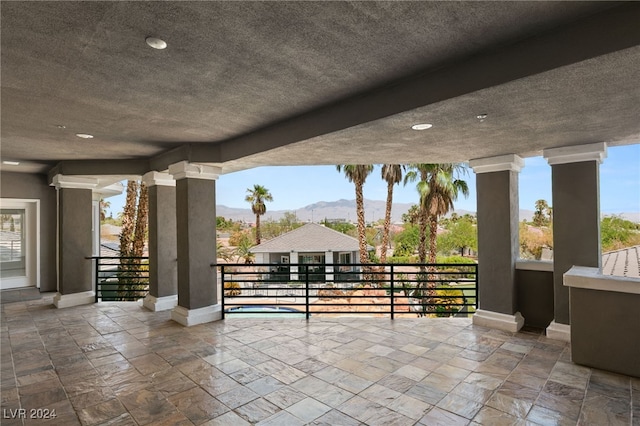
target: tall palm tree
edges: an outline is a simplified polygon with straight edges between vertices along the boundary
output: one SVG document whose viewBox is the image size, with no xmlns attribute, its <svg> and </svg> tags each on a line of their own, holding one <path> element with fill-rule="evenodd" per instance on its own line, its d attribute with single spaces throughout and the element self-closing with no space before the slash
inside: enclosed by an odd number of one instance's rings
<svg viewBox="0 0 640 426">
<path fill-rule="evenodd" d="M 106 209 L 110 208 L 112 204 L 108 201 L 106 201 L 102 198 L 100 198 L 99 203 L 100 216 L 100 220 L 101 222 L 105 220 L 106 218 Z"/>
<path fill-rule="evenodd" d="M 120 235 L 120 257 L 127 257 L 132 256 L 136 216 L 136 205 L 138 193 L 138 182 L 135 180 L 129 180 L 127 184 L 126 196 L 126 200 L 121 218 L 122 219 L 122 223 Z"/>
<path fill-rule="evenodd" d="M 466 171 L 462 165 L 458 164 L 441 164 L 437 165 L 433 165 L 429 180 L 426 185 L 421 185 L 419 190 L 424 203 L 426 204 L 428 211 L 430 230 L 429 263 L 436 263 L 437 245 L 436 247 L 438 219 L 454 208 L 453 202 L 457 200 L 458 194 L 461 193 L 467 198 L 469 191 L 466 181 L 458 178 L 459 174 Z"/>
<path fill-rule="evenodd" d="M 466 196 L 468 195 L 468 187 L 466 182 L 458 178 L 459 174 L 467 172 L 461 164 L 414 164 L 410 166 L 411 170 L 405 178 L 405 184 L 408 180 L 414 180 L 420 176 L 417 188 L 420 198 L 420 244 L 419 251 L 421 264 L 426 256 L 426 233 L 427 221 L 429 225 L 429 263 L 433 265 L 436 261 L 437 247 L 437 227 L 439 217 L 444 215 L 453 208 L 453 203 L 457 198 L 459 192 Z M 419 285 L 415 295 L 422 299 L 422 315 L 435 312 L 433 304 L 437 295 L 435 279 L 435 266 L 430 266 L 428 279 Z M 421 290 L 426 283 L 426 294 Z M 425 272 L 425 267 L 421 266 L 421 272 Z"/>
<path fill-rule="evenodd" d="M 426 263 L 426 246 L 428 214 L 421 199 L 418 208 L 417 220 L 419 227 L 419 238 L 418 251 L 419 263 L 422 264 Z M 428 170 L 427 168 L 428 164 L 412 164 L 408 166 L 409 170 L 404 178 L 404 186 L 409 182 L 413 182 L 417 180 L 420 182 L 426 182 L 428 178 Z M 424 271 L 424 267 L 421 265 L 421 271 Z"/>
<path fill-rule="evenodd" d="M 148 213 L 148 187 L 142 182 L 139 184 L 140 188 L 138 202 L 138 206 L 136 210 L 136 219 L 132 249 L 132 256 L 142 257 L 144 253 L 144 247 L 147 235 Z"/>
<path fill-rule="evenodd" d="M 447 163 L 445 164 L 413 164 L 409 166 L 412 170 L 405 176 L 405 182 L 415 180 L 420 177 L 417 187 L 420 198 L 420 243 L 419 252 L 420 262 L 424 263 L 426 259 L 426 228 L 429 224 L 429 263 L 435 263 L 437 250 L 436 244 L 438 219 L 454 208 L 453 203 L 461 192 L 466 197 L 469 192 L 467 182 L 459 178 L 460 174 L 466 173 L 466 169 L 460 164 Z"/>
<path fill-rule="evenodd" d="M 366 179 L 373 171 L 373 165 L 337 165 L 336 167 L 338 172 L 344 172 L 345 175 L 350 182 L 354 183 L 356 194 L 356 204 L 357 222 L 360 257 L 360 263 L 363 264 L 368 263 L 368 258 L 366 238 L 365 227 L 364 201 L 363 194 L 363 186 Z"/>
<path fill-rule="evenodd" d="M 265 202 L 274 200 L 268 189 L 261 185 L 255 184 L 252 189 L 248 187 L 245 201 L 250 202 L 253 213 L 256 215 L 256 245 L 261 243 L 260 224 L 260 216 L 266 214 L 266 206 Z"/>
<path fill-rule="evenodd" d="M 386 207 L 381 248 L 380 263 L 386 263 L 387 248 L 389 241 L 389 232 L 393 199 L 393 187 L 402 181 L 403 173 L 405 166 L 396 164 L 386 164 L 382 166 L 381 173 L 382 179 L 387 182 L 387 192 Z"/>
</svg>

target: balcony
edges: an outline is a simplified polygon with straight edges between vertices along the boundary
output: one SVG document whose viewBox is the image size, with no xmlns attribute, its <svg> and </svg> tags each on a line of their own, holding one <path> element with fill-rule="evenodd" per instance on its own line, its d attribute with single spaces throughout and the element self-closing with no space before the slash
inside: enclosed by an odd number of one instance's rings
<svg viewBox="0 0 640 426">
<path fill-rule="evenodd" d="M 468 318 L 398 318 L 394 320 L 361 317 L 337 318 L 230 318 L 186 328 L 171 320 L 169 311 L 150 312 L 136 303 L 109 302 L 52 310 L 53 293 L 35 294 L 2 292 L 2 425 L 29 424 L 29 416 L 48 416 L 55 410 L 54 424 L 268 424 L 395 425 L 514 424 L 527 421 L 533 424 L 636 424 L 640 419 L 640 379 L 576 365 L 570 361 L 570 345 L 530 331 L 512 333 L 474 326 Z"/>
</svg>

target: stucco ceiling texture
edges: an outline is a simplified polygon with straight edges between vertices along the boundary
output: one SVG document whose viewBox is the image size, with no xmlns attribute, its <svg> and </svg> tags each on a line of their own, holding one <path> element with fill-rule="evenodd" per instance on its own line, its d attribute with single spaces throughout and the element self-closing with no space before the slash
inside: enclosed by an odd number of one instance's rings
<svg viewBox="0 0 640 426">
<path fill-rule="evenodd" d="M 14 2 L 1 3 L 1 157 L 22 162 L 16 170 L 45 172 L 62 161 L 69 171 L 86 160 L 101 174 L 132 173 L 147 166 L 163 171 L 172 162 L 183 160 L 219 165 L 226 172 L 267 165 L 435 162 L 461 161 L 509 153 L 532 155 L 545 148 L 603 141 L 614 144 L 637 143 L 640 139 L 640 2 L 246 2 L 173 2 Z M 169 46 L 163 50 L 152 49 L 144 42 L 147 36 L 161 37 Z M 433 123 L 431 130 L 413 131 L 412 123 Z M 122 160 L 142 160 L 127 170 Z M 90 133 L 94 139 L 79 139 L 75 133 Z"/>
</svg>

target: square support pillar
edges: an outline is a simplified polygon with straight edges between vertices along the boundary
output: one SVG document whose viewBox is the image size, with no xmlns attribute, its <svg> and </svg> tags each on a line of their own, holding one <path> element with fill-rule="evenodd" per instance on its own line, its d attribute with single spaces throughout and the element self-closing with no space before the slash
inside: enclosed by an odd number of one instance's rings
<svg viewBox="0 0 640 426">
<path fill-rule="evenodd" d="M 86 258 L 92 256 L 93 248 L 93 214 L 92 190 L 98 185 L 97 179 L 93 179 L 56 175 L 52 182 L 57 191 L 57 219 L 58 223 L 57 236 L 57 293 L 52 301 L 57 308 L 62 308 L 86 304 L 91 304 L 95 302 L 95 292 L 93 286 L 92 261 Z"/>
<path fill-rule="evenodd" d="M 497 157 L 471 160 L 470 165 L 476 174 L 477 198 L 478 246 L 478 296 L 479 308 L 473 318 L 474 324 L 516 333 L 524 324 L 524 319 L 517 309 L 517 298 L 515 280 L 515 264 L 519 254 L 519 243 L 518 239 L 519 223 L 518 175 L 525 162 L 518 155 L 505 155 Z"/>
<path fill-rule="evenodd" d="M 297 265 L 299 261 L 299 256 L 298 252 L 292 251 L 291 251 L 290 255 L 290 259 L 289 263 L 294 265 L 296 266 L 290 266 L 290 278 L 292 281 L 296 281 L 302 278 L 299 277 L 305 278 L 304 277 L 304 275 L 299 275 L 299 268 Z"/>
<path fill-rule="evenodd" d="M 325 275 L 325 280 L 328 282 L 333 282 L 334 280 L 334 268 L 333 264 L 335 263 L 333 256 L 333 251 L 329 250 L 325 252 L 325 262 L 326 266 Z"/>
<path fill-rule="evenodd" d="M 606 143 L 597 143 L 578 146 L 556 148 L 544 150 L 543 155 L 552 167 L 552 197 L 553 219 L 554 261 L 554 320 L 547 329 L 547 336 L 554 339 L 570 341 L 570 332 L 569 289 L 563 285 L 563 276 L 572 266 L 601 267 L 599 188 L 599 165 L 606 155 Z"/>
<path fill-rule="evenodd" d="M 215 181 L 220 173 L 220 168 L 191 164 L 184 161 L 169 166 L 169 172 L 176 180 L 176 205 L 178 304 L 173 310 L 171 316 L 173 320 L 187 326 L 209 322 L 221 319 L 221 307 L 218 303 L 217 275 L 215 269 L 210 265 L 216 261 Z"/>
<path fill-rule="evenodd" d="M 152 311 L 161 311 L 175 308 L 178 304 L 177 279 L 177 241 L 176 218 L 176 182 L 170 174 L 153 171 L 143 175 L 142 181 L 148 187 L 149 203 L 149 293 L 143 302 L 143 306 Z"/>
</svg>

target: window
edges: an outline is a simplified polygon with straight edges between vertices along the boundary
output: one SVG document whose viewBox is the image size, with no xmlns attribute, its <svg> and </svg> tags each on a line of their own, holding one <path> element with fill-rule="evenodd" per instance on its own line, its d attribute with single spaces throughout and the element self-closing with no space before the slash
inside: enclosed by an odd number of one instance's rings
<svg viewBox="0 0 640 426">
<path fill-rule="evenodd" d="M 349 252 L 343 252 L 339 253 L 339 272 L 348 272 L 352 270 L 351 261 L 351 253 Z"/>
<path fill-rule="evenodd" d="M 23 209 L 0 209 L 0 278 L 19 277 L 26 276 L 26 258 L 25 223 L 26 211 Z"/>
<path fill-rule="evenodd" d="M 39 216 L 39 200 L 9 199 L 0 199 L 0 289 L 6 289 L 33 286 L 39 287 L 39 234 L 38 230 Z"/>
</svg>

